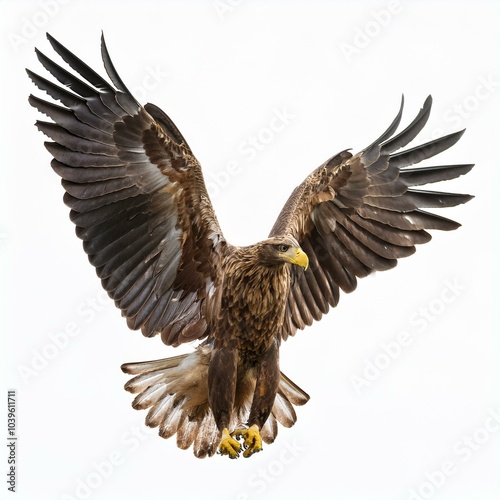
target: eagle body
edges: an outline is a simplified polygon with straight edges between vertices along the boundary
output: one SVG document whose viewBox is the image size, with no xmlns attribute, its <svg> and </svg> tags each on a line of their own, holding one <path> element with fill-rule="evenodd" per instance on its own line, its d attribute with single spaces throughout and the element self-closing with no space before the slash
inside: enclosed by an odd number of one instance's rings
<svg viewBox="0 0 500 500">
<path fill-rule="evenodd" d="M 222 282 L 219 287 L 220 295 L 212 321 L 208 326 L 208 341 L 212 349 L 208 366 L 207 400 L 217 426 L 221 433 L 230 428 L 241 428 L 246 425 L 262 429 L 272 411 L 280 381 L 279 358 L 279 349 L 290 282 L 290 266 L 296 264 L 307 268 L 308 260 L 294 238 L 285 237 L 270 239 L 248 247 L 232 248 L 223 259 L 221 267 Z M 237 454 L 239 445 L 235 443 L 226 452 L 231 455 Z M 260 443 L 254 450 L 260 451 Z M 246 421 L 241 420 L 248 413 Z M 275 437 L 275 431 L 268 440 Z M 251 447 L 248 454 L 253 452 Z"/>
<path fill-rule="evenodd" d="M 253 361 L 269 349 L 271 344 L 278 339 L 283 323 L 286 304 L 286 298 L 290 283 L 290 265 L 284 262 L 276 263 L 267 263 L 257 256 L 258 251 L 236 251 L 225 259 L 223 264 L 224 276 L 220 309 L 226 313 L 219 316 L 214 334 L 216 348 L 229 347 L 237 349 L 241 357 L 249 362 Z M 224 332 L 233 332 L 229 336 Z"/>
<path fill-rule="evenodd" d="M 456 143 L 464 131 L 455 132 L 426 143 L 407 148 L 423 128 L 430 114 L 432 100 L 430 96 L 410 124 L 397 133 L 404 103 L 388 128 L 371 144 L 356 154 L 344 151 L 332 157 L 310 173 L 290 195 L 266 240 L 244 247 L 232 245 L 224 238 L 206 188 L 200 163 L 174 123 L 158 106 L 137 102 L 116 71 L 102 38 L 101 55 L 109 80 L 102 77 L 51 36 L 46 37 L 64 64 L 60 65 L 36 49 L 37 58 L 58 84 L 27 69 L 30 79 L 59 104 L 31 95 L 28 102 L 50 120 L 37 120 L 36 127 L 51 139 L 44 144 L 53 157 L 51 167 L 61 177 L 65 201 L 83 246 L 103 286 L 131 327 L 149 338 L 158 335 L 168 347 L 200 341 L 192 353 L 157 360 L 123 364 L 122 371 L 133 376 L 124 388 L 136 395 L 132 407 L 147 410 L 146 425 L 157 428 L 163 439 L 175 436 L 180 449 L 192 447 L 196 457 L 208 457 L 218 452 L 231 458 L 248 457 L 276 439 L 279 424 L 289 428 L 297 421 L 295 407 L 305 404 L 310 397 L 279 370 L 280 343 L 320 319 L 339 303 L 340 294 L 355 291 L 358 280 L 376 271 L 392 269 L 400 259 L 414 254 L 417 245 L 431 240 L 428 230 L 455 230 L 460 224 L 426 209 L 452 207 L 469 201 L 473 196 L 418 188 L 432 183 L 452 180 L 471 171 L 473 164 L 440 165 L 424 163 Z"/>
</svg>

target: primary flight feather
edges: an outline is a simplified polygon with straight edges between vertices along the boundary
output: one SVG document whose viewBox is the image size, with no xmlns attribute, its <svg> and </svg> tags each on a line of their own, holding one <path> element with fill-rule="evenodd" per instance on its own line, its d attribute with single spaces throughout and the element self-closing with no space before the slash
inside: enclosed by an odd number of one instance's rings
<svg viewBox="0 0 500 500">
<path fill-rule="evenodd" d="M 396 136 L 404 104 L 388 129 L 361 153 L 340 152 L 315 170 L 293 192 L 276 221 L 268 239 L 246 247 L 232 246 L 223 236 L 206 189 L 200 165 L 179 130 L 165 113 L 151 103 L 143 106 L 136 101 L 116 72 L 102 38 L 102 59 L 111 84 L 48 34 L 50 45 L 78 77 L 36 50 L 39 61 L 60 83 L 62 87 L 28 70 L 31 80 L 62 106 L 30 95 L 29 102 L 52 121 L 36 121 L 37 127 L 53 141 L 44 143 L 53 156 L 52 167 L 61 178 L 71 219 L 103 286 L 127 320 L 128 325 L 149 337 L 160 334 L 164 343 L 173 346 L 204 339 L 193 353 L 160 360 L 124 364 L 123 371 L 134 376 L 124 387 L 135 395 L 134 408 L 149 409 L 145 424 L 157 428 L 164 439 L 176 435 L 179 448 L 193 447 L 196 457 L 212 456 L 217 451 L 232 458 L 249 456 L 262 449 L 262 442 L 273 443 L 280 424 L 290 428 L 296 421 L 294 406 L 306 403 L 310 397 L 279 370 L 279 342 L 312 323 L 338 304 L 340 290 L 351 292 L 356 288 L 357 278 L 396 266 L 397 259 L 414 253 L 416 245 L 430 240 L 428 229 L 453 230 L 460 224 L 421 209 L 456 206 L 471 199 L 469 195 L 420 190 L 413 187 L 458 177 L 473 168 L 471 164 L 412 167 L 450 147 L 463 135 L 460 131 L 410 149 L 401 151 L 423 128 L 431 110 L 431 100 L 429 96 L 415 119 Z"/>
</svg>

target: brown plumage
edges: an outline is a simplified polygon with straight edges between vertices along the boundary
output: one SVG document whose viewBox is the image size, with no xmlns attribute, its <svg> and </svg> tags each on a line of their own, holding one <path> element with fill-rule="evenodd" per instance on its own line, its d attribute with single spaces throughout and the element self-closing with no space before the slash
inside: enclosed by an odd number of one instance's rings
<svg viewBox="0 0 500 500">
<path fill-rule="evenodd" d="M 114 68 L 102 39 L 102 57 L 111 85 L 49 35 L 51 46 L 82 80 L 37 51 L 38 60 L 64 87 L 59 86 L 27 70 L 33 82 L 63 106 L 30 95 L 30 103 L 53 121 L 37 121 L 36 126 L 53 140 L 45 145 L 54 157 L 52 167 L 61 177 L 66 193 L 63 200 L 71 209 L 70 217 L 103 286 L 127 319 L 128 325 L 149 337 L 159 334 L 165 344 L 175 346 L 198 339 L 203 341 L 193 353 L 155 361 L 125 364 L 121 369 L 134 376 L 124 388 L 137 395 L 132 405 L 137 409 L 149 409 L 145 424 L 157 428 L 164 439 L 176 435 L 179 448 L 193 448 L 197 457 L 212 456 L 217 450 L 234 458 L 239 455 L 243 436 L 246 457 L 261 449 L 261 438 L 270 444 L 277 436 L 277 421 L 288 428 L 296 422 L 294 406 L 306 403 L 309 396 L 279 371 L 279 343 L 319 319 L 338 303 L 340 289 L 349 293 L 356 288 L 357 278 L 396 266 L 397 259 L 413 254 L 416 245 L 431 240 L 427 229 L 452 230 L 460 224 L 421 209 L 454 206 L 468 201 L 472 196 L 419 190 L 413 187 L 453 179 L 470 171 L 472 164 L 409 168 L 452 146 L 462 135 L 460 131 L 411 149 L 399 151 L 418 135 L 428 118 L 432 102 L 429 96 L 414 121 L 396 136 L 403 106 L 387 131 L 359 154 L 340 152 L 315 170 L 294 190 L 273 227 L 269 239 L 247 247 L 234 247 L 224 239 L 205 187 L 201 168 L 187 143 L 169 117 L 153 104 L 140 105 L 129 92 Z"/>
</svg>

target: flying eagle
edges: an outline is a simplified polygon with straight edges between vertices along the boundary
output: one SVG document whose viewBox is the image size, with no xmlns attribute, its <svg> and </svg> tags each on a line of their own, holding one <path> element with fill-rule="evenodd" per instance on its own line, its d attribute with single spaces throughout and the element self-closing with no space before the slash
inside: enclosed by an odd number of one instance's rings
<svg viewBox="0 0 500 500">
<path fill-rule="evenodd" d="M 279 343 L 320 318 L 338 304 L 340 291 L 353 292 L 360 277 L 395 267 L 398 259 L 415 253 L 415 245 L 430 241 L 428 229 L 453 230 L 460 224 L 421 209 L 454 206 L 469 201 L 473 196 L 414 189 L 414 187 L 455 178 L 470 171 L 471 164 L 416 167 L 412 166 L 449 148 L 460 139 L 462 131 L 401 151 L 423 129 L 432 107 L 430 95 L 414 120 L 395 136 L 404 104 L 387 130 L 369 146 L 355 155 L 345 150 L 327 160 L 304 180 L 292 193 L 273 226 L 268 239 L 246 247 L 231 245 L 223 236 L 206 189 L 200 165 L 173 121 L 154 104 L 139 105 L 122 81 L 110 58 L 103 38 L 101 48 L 104 67 L 112 83 L 103 78 L 52 37 L 47 35 L 52 48 L 82 79 L 34 49 L 40 62 L 63 86 L 59 86 L 27 69 L 31 81 L 63 106 L 30 95 L 29 103 L 53 121 L 36 121 L 36 126 L 53 141 L 44 144 L 53 157 L 52 167 L 62 178 L 65 204 L 71 209 L 70 217 L 103 286 L 127 320 L 128 326 L 151 338 L 158 334 L 168 347 L 203 339 L 193 353 L 159 360 L 124 364 L 121 370 L 134 376 L 124 387 L 136 395 L 132 407 L 148 410 L 145 424 L 157 428 L 164 439 L 177 434 L 177 445 L 184 450 L 192 445 L 196 457 L 212 456 L 216 452 L 236 459 L 242 451 L 245 458 L 262 449 L 262 442 L 273 443 L 279 423 L 288 428 L 297 421 L 294 406 L 306 403 L 310 397 L 279 370 Z"/>
</svg>

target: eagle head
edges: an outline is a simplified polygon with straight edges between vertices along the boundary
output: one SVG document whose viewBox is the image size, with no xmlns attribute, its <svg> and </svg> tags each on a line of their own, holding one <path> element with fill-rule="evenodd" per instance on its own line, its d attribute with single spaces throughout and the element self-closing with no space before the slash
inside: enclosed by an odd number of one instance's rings
<svg viewBox="0 0 500 500">
<path fill-rule="evenodd" d="M 309 260 L 307 254 L 302 249 L 296 239 L 290 236 L 282 236 L 278 237 L 274 237 L 263 241 L 259 244 L 259 258 L 261 262 L 271 265 L 277 265 L 283 263 L 283 262 L 297 265 L 307 270 L 309 264 Z"/>
</svg>

